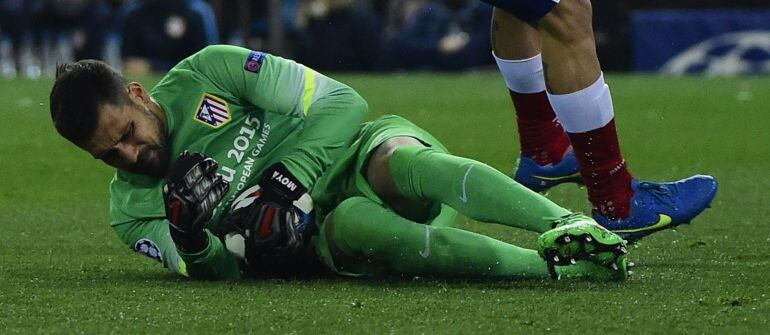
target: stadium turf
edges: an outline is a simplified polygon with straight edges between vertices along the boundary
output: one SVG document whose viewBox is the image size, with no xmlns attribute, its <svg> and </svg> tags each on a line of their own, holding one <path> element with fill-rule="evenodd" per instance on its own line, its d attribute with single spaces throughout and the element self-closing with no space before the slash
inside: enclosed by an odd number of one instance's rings
<svg viewBox="0 0 770 335">
<path fill-rule="evenodd" d="M 122 244 L 108 226 L 108 184 L 113 171 L 56 136 L 49 117 L 48 98 L 51 81 L 0 81 L 0 266 L 0 333 L 166 334 L 171 333 L 423 333 L 645 333 L 765 333 L 770 313 L 770 213 L 768 205 L 770 194 L 770 77 L 720 78 L 609 75 L 623 151 L 635 176 L 656 181 L 679 179 L 694 173 L 711 173 L 719 179 L 721 187 L 713 206 L 687 227 L 652 235 L 630 251 L 637 267 L 631 280 L 625 283 L 525 281 L 472 281 L 456 279 L 406 278 L 360 279 L 325 277 L 256 280 L 235 282 L 195 282 L 179 278 Z M 507 173 L 511 173 L 518 145 L 513 124 L 513 109 L 497 73 L 455 75 L 415 75 L 403 76 L 343 75 L 337 77 L 357 89 L 369 101 L 373 116 L 388 113 L 402 114 L 435 134 L 455 153 L 484 161 Z M 459 219 L 459 226 L 532 248 L 537 235 Z M 565 184 L 550 192 L 549 197 L 573 210 L 589 210 L 584 190 Z M 142 81 L 150 85 L 158 78 L 148 78 Z"/>
</svg>

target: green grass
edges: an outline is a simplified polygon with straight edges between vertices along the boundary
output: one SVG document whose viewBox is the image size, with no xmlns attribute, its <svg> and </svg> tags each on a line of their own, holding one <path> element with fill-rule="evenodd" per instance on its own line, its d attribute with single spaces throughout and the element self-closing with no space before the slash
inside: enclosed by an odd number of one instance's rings
<svg viewBox="0 0 770 335">
<path fill-rule="evenodd" d="M 439 333 L 576 333 L 580 332 L 647 333 L 761 333 L 767 330 L 770 311 L 770 252 L 770 213 L 766 204 L 770 196 L 770 77 L 724 79 L 655 77 L 610 75 L 623 151 L 634 174 L 643 179 L 672 180 L 698 173 L 711 173 L 720 180 L 720 191 L 712 207 L 690 226 L 655 234 L 630 250 L 638 266 L 632 279 L 625 283 L 522 281 L 475 281 L 417 278 L 352 279 L 335 277 L 305 279 L 226 282 L 197 282 L 180 279 L 121 244 L 108 225 L 108 184 L 113 171 L 56 136 L 48 112 L 49 81 L 0 81 L 0 232 L 0 333 L 154 333 Z M 369 100 L 373 115 L 392 113 L 404 115 L 435 134 L 455 153 L 481 160 L 509 174 L 518 149 L 511 104 L 496 73 L 459 75 L 339 76 Z M 532 248 L 536 235 L 460 219 L 459 226 Z M 573 210 L 589 210 L 584 191 L 570 185 L 554 189 L 548 196 Z"/>
</svg>

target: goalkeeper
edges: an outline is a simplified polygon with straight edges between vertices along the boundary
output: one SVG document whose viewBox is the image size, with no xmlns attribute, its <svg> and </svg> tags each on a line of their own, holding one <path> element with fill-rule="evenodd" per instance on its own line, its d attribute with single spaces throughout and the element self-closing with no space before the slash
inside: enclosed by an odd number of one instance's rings
<svg viewBox="0 0 770 335">
<path fill-rule="evenodd" d="M 51 95 L 51 115 L 58 133 L 92 155 L 118 169 L 111 183 L 110 219 L 112 227 L 127 245 L 185 276 L 204 279 L 235 279 L 246 273 L 263 272 L 269 263 L 310 260 L 303 251 L 312 250 L 324 264 L 341 274 L 364 275 L 391 272 L 410 274 L 506 278 L 539 278 L 562 275 L 622 280 L 628 275 L 624 241 L 584 216 L 568 212 L 484 164 L 450 155 L 435 138 L 402 118 L 389 116 L 361 125 L 368 106 L 354 90 L 290 60 L 232 46 L 211 46 L 177 64 L 150 92 L 136 82 L 129 83 L 106 64 L 94 60 L 61 65 Z M 541 233 L 538 251 L 520 248 L 477 234 L 449 227 L 457 210 L 476 220 L 523 228 Z"/>
</svg>

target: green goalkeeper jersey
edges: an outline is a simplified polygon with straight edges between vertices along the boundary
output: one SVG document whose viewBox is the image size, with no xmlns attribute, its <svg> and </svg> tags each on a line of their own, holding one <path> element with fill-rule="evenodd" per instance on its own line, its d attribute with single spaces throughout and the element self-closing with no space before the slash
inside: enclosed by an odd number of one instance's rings
<svg viewBox="0 0 770 335">
<path fill-rule="evenodd" d="M 264 168 L 280 161 L 309 189 L 350 143 L 367 110 L 366 103 L 354 90 L 293 61 L 264 53 L 231 46 L 210 46 L 180 62 L 150 91 L 150 95 L 167 115 L 172 164 L 182 151 L 200 152 L 216 160 L 220 164 L 219 172 L 231 185 L 231 189 L 217 209 L 208 227 L 216 228 L 220 217 L 226 214 L 236 196 L 246 187 L 256 184 Z M 175 272 L 199 278 L 237 278 L 240 274 L 237 262 L 218 239 L 209 232 L 209 246 L 198 254 L 179 254 L 169 235 L 162 194 L 163 180 L 118 170 L 110 185 L 110 223 L 123 241 L 135 250 L 159 261 Z"/>
</svg>

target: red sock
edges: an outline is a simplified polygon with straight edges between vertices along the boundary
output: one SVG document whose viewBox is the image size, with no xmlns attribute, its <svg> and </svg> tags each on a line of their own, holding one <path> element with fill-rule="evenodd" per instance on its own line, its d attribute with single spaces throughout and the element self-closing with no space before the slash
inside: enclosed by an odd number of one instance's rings
<svg viewBox="0 0 770 335">
<path fill-rule="evenodd" d="M 570 145 L 569 138 L 558 121 L 545 92 L 526 94 L 509 91 L 516 110 L 516 116 L 522 156 L 532 157 L 539 165 L 545 165 L 559 163 Z"/>
<path fill-rule="evenodd" d="M 569 138 L 578 161 L 582 178 L 588 190 L 588 196 L 594 207 L 594 211 L 612 220 L 625 219 L 630 213 L 630 199 L 633 195 L 631 184 L 632 177 L 621 154 L 614 119 L 603 127 L 583 133 L 569 133 Z"/>
</svg>

